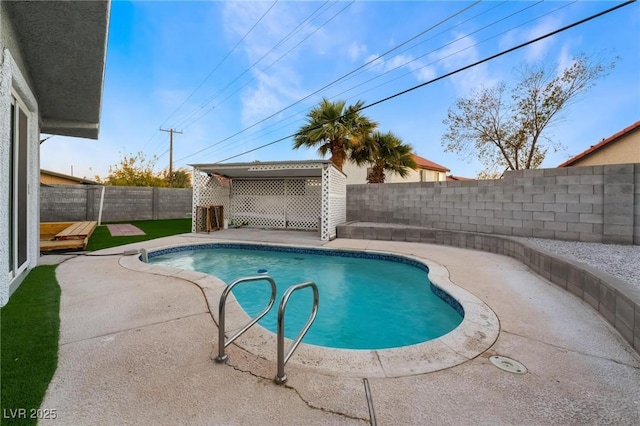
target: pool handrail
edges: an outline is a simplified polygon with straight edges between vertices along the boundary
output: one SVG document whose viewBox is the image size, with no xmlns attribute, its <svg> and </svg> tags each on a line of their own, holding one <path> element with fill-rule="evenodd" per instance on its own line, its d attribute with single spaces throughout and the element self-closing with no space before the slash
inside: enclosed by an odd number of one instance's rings
<svg viewBox="0 0 640 426">
<path fill-rule="evenodd" d="M 274 380 L 276 384 L 283 384 L 288 380 L 284 370 L 284 367 L 296 349 L 316 318 L 319 300 L 319 294 L 317 286 L 313 281 L 308 281 L 289 287 L 284 294 L 281 300 L 278 312 L 277 329 L 277 374 Z M 312 311 L 305 325 L 289 348 L 288 352 L 285 356 L 284 349 L 284 316 L 286 307 L 288 300 L 292 293 L 307 287 L 311 287 L 313 291 L 313 304 Z"/>
<path fill-rule="evenodd" d="M 219 305 L 218 344 L 218 356 L 214 359 L 220 363 L 227 362 L 228 356 L 225 352 L 225 348 L 235 340 L 268 313 L 275 302 L 276 296 L 276 284 L 273 278 L 267 275 L 261 275 L 238 278 L 227 286 L 222 293 L 220 298 Z M 225 312 L 226 300 L 229 294 L 236 285 L 245 282 L 259 281 L 264 280 L 269 282 L 271 286 L 271 297 L 269 303 L 263 310 L 241 329 L 228 339 L 225 339 Z"/>
</svg>

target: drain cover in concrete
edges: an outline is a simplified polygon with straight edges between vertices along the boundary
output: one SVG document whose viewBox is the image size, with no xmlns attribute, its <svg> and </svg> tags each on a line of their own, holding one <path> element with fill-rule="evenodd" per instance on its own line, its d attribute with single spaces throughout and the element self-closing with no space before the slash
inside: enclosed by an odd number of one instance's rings
<svg viewBox="0 0 640 426">
<path fill-rule="evenodd" d="M 507 357 L 499 356 L 491 356 L 489 359 L 493 365 L 505 371 L 518 374 L 523 374 L 527 373 L 527 369 L 524 365 L 519 362 Z"/>
</svg>

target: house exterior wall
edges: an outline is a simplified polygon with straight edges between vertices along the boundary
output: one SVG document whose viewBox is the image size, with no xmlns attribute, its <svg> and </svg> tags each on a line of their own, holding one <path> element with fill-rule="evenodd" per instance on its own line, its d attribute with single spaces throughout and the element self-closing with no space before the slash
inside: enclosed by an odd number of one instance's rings
<svg viewBox="0 0 640 426">
<path fill-rule="evenodd" d="M 367 167 L 360 167 L 353 163 L 349 162 L 344 162 L 342 171 L 346 176 L 346 181 L 347 185 L 357 184 L 361 184 L 366 183 L 367 173 Z"/>
<path fill-rule="evenodd" d="M 436 182 L 441 181 L 445 181 L 446 179 L 446 173 L 444 172 L 432 170 L 422 169 L 421 168 L 420 173 L 425 175 L 424 178 L 419 180 L 421 182 L 429 182 L 433 181 Z"/>
<path fill-rule="evenodd" d="M 446 180 L 446 174 L 438 171 L 418 168 L 417 170 L 409 170 L 408 175 L 404 178 L 397 174 L 393 173 L 385 173 L 385 183 L 398 183 L 442 181 Z M 361 184 L 367 183 L 367 166 L 358 166 L 355 164 L 347 161 L 343 166 L 343 171 L 347 176 L 346 185 Z M 425 179 L 421 180 L 421 171 L 425 171 Z"/>
<path fill-rule="evenodd" d="M 467 231 L 502 235 L 623 244 L 640 244 L 640 163 L 630 164 L 513 171 L 507 172 L 504 179 L 437 182 L 428 183 L 353 185 L 347 186 L 347 221 L 391 223 L 456 231 Z"/>
<path fill-rule="evenodd" d="M 416 182 L 420 182 L 420 172 L 421 168 L 416 170 L 409 170 L 408 175 L 404 178 L 403 178 L 397 174 L 393 173 L 389 173 L 385 172 L 385 183 L 395 183 Z"/>
<path fill-rule="evenodd" d="M 7 9 L 6 2 L 0 2 L 0 63 L 4 63 L 4 53 L 5 49 L 11 52 L 12 60 L 33 92 L 33 85 L 31 80 L 21 51 L 18 42 L 18 38 L 10 18 L 10 14 Z"/>
<path fill-rule="evenodd" d="M 41 172 L 40 177 L 40 183 L 44 184 L 53 185 L 73 185 L 78 184 L 78 181 L 73 180 L 47 174 Z"/>
<path fill-rule="evenodd" d="M 603 165 L 632 163 L 640 163 L 640 130 L 635 132 L 622 136 L 614 142 L 609 144 L 577 161 L 570 166 L 582 166 Z"/>
<path fill-rule="evenodd" d="M 30 269 L 36 266 L 39 253 L 39 211 L 38 207 L 39 187 L 39 120 L 38 107 L 22 57 L 17 38 L 4 3 L 0 1 L 0 83 L 0 242 L 0 306 L 4 306 L 13 292 L 19 285 Z M 27 242 L 27 269 L 13 278 L 9 274 L 9 233 L 10 207 L 9 202 L 9 177 L 10 123 L 11 99 L 14 92 L 26 106 L 28 119 L 27 140 Z"/>
</svg>

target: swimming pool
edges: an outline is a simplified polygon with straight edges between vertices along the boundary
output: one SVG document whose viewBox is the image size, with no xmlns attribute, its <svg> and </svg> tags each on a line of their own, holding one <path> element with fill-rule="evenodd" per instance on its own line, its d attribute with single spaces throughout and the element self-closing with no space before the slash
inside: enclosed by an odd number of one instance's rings
<svg viewBox="0 0 640 426">
<path fill-rule="evenodd" d="M 320 291 L 320 304 L 316 321 L 304 339 L 304 343 L 327 347 L 354 349 L 380 349 L 407 346 L 437 338 L 456 328 L 463 319 L 462 306 L 451 297 L 428 281 L 428 267 L 422 263 L 402 256 L 364 252 L 221 243 L 191 247 L 178 247 L 152 252 L 149 256 L 150 263 L 203 272 L 216 276 L 228 283 L 237 278 L 265 273 L 274 278 L 278 286 L 278 301 L 289 286 L 308 280 L 316 282 Z M 306 321 L 311 310 L 312 295 L 304 290 L 294 293 L 287 308 L 285 335 L 293 339 Z M 269 285 L 265 282 L 238 285 L 232 292 L 248 315 L 254 315 L 265 306 L 269 298 Z M 260 321 L 260 325 L 276 333 L 276 309 L 272 309 L 270 313 Z"/>
</svg>

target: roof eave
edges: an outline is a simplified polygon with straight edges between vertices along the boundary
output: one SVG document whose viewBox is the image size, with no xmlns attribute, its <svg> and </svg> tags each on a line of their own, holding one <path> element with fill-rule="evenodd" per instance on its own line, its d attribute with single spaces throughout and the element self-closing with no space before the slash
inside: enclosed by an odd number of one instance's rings
<svg viewBox="0 0 640 426">
<path fill-rule="evenodd" d="M 110 0 L 99 0 L 87 2 L 8 2 L 9 8 L 25 61 L 34 87 L 41 119 L 41 131 L 45 133 L 94 139 L 98 138 L 105 70 L 110 10 Z"/>
</svg>

